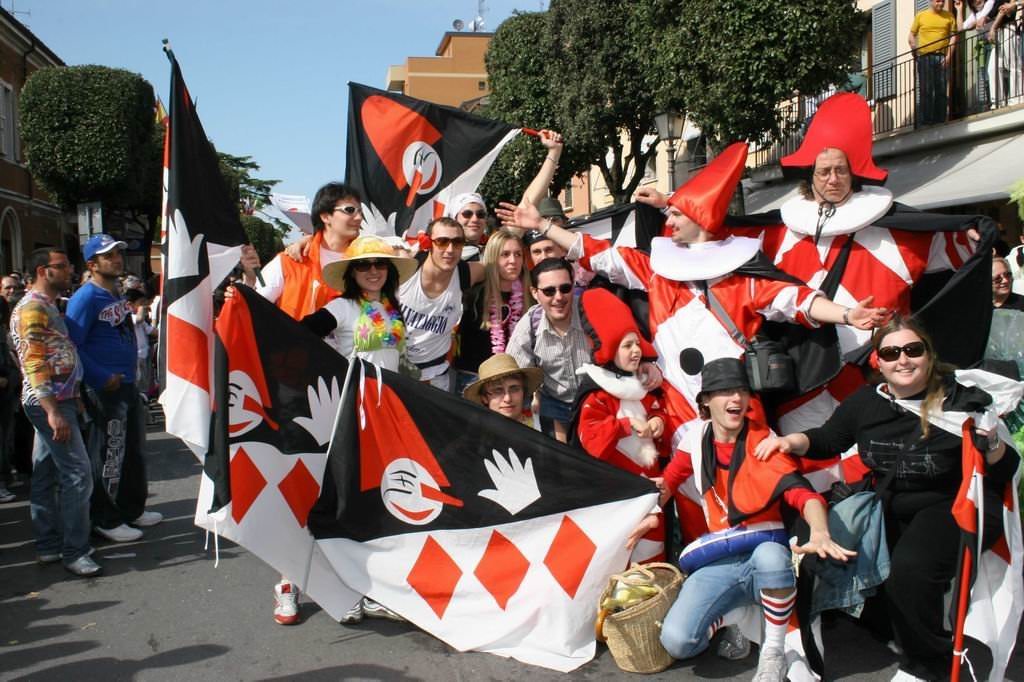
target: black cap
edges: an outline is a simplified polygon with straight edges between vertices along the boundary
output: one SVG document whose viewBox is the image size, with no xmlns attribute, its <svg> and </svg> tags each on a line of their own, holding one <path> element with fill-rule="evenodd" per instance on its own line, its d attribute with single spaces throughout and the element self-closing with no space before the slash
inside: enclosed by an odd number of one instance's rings
<svg viewBox="0 0 1024 682">
<path fill-rule="evenodd" d="M 720 390 L 737 389 L 750 390 L 746 369 L 742 361 L 737 358 L 720 358 L 706 363 L 701 372 L 702 385 L 701 394 Z"/>
<path fill-rule="evenodd" d="M 542 235 L 540 231 L 536 230 L 529 230 L 524 235 L 522 239 L 525 246 L 529 247 L 533 244 L 540 241 L 551 239 L 548 235 Z"/>
</svg>

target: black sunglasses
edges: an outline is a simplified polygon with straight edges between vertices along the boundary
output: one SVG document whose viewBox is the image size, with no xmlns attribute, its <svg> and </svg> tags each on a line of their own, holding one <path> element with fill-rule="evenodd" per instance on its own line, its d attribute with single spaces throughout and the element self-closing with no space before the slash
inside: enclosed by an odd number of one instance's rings
<svg viewBox="0 0 1024 682">
<path fill-rule="evenodd" d="M 364 273 L 373 268 L 386 270 L 388 266 L 388 262 L 386 260 L 372 259 L 364 259 L 352 263 L 352 269 L 356 272 Z"/>
<path fill-rule="evenodd" d="M 486 210 L 478 210 L 474 211 L 469 209 L 462 211 L 460 215 L 465 219 L 470 219 L 475 216 L 480 219 L 485 219 L 487 215 Z"/>
<path fill-rule="evenodd" d="M 893 362 L 897 361 L 902 353 L 906 354 L 908 358 L 917 358 L 923 356 L 926 350 L 925 344 L 921 341 L 907 343 L 903 347 L 897 346 L 887 346 L 878 349 L 877 354 L 879 358 L 887 362 Z"/>
<path fill-rule="evenodd" d="M 557 292 L 566 295 L 572 292 L 574 285 L 570 283 L 564 283 L 557 286 L 551 286 L 537 289 L 549 298 L 554 296 Z"/>
<path fill-rule="evenodd" d="M 467 243 L 464 237 L 457 237 L 453 238 L 449 237 L 433 237 L 431 240 L 433 244 L 437 246 L 441 249 L 446 249 L 450 244 L 457 248 L 461 248 Z"/>
<path fill-rule="evenodd" d="M 343 206 L 338 206 L 334 207 L 333 211 L 339 211 L 343 212 L 348 215 L 354 215 L 362 212 L 361 208 L 353 205 L 345 205 Z"/>
</svg>

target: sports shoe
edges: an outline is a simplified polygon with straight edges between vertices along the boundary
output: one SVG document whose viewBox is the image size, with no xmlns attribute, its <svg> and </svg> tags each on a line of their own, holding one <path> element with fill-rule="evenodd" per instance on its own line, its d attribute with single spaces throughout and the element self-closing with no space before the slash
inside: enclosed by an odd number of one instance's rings
<svg viewBox="0 0 1024 682">
<path fill-rule="evenodd" d="M 125 524 L 122 524 L 114 528 L 106 529 L 97 526 L 93 530 L 98 534 L 113 542 L 132 542 L 138 540 L 143 537 L 143 532 L 136 528 L 131 527 Z"/>
<path fill-rule="evenodd" d="M 65 565 L 66 570 L 80 577 L 90 577 L 99 574 L 103 569 L 97 564 L 87 555 L 83 555 L 71 563 Z"/>
<path fill-rule="evenodd" d="M 739 627 L 735 625 L 730 625 L 721 629 L 716 649 L 716 655 L 721 658 L 734 661 L 744 659 L 751 653 L 751 642 L 742 633 Z"/>
<path fill-rule="evenodd" d="M 152 511 L 145 511 L 130 523 L 134 526 L 141 527 L 150 527 L 156 525 L 163 521 L 163 516 L 161 513 Z"/>
<path fill-rule="evenodd" d="M 275 597 L 274 619 L 278 624 L 287 625 L 294 625 L 298 620 L 298 603 L 297 603 L 299 591 L 291 582 L 283 581 L 275 585 L 274 589 Z"/>
<path fill-rule="evenodd" d="M 751 682 L 784 682 L 788 668 L 784 653 L 781 649 L 774 648 L 761 649 L 759 657 L 758 666 L 754 676 Z"/>
<path fill-rule="evenodd" d="M 8 490 L 4 485 L 0 485 L 0 503 L 7 503 L 11 502 L 15 500 L 17 496 L 13 493 Z"/>
<path fill-rule="evenodd" d="M 406 622 L 403 617 L 379 603 L 371 599 L 364 597 L 362 601 L 362 608 L 363 612 L 366 617 L 387 619 L 398 622 Z"/>
<path fill-rule="evenodd" d="M 342 624 L 353 624 L 360 623 L 364 617 L 363 600 L 360 600 L 351 608 L 347 612 L 338 622 Z"/>
</svg>

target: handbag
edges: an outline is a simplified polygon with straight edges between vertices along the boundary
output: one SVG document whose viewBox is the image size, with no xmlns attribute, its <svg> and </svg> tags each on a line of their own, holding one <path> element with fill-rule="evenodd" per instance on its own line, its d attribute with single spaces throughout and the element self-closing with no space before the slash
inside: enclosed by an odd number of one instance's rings
<svg viewBox="0 0 1024 682">
<path fill-rule="evenodd" d="M 782 344 L 772 340 L 755 338 L 752 342 L 741 333 L 708 286 L 705 290 L 707 302 L 711 310 L 726 328 L 734 342 L 744 348 L 745 366 L 751 392 L 763 393 L 793 391 L 796 387 L 796 375 L 794 362 Z"/>
</svg>

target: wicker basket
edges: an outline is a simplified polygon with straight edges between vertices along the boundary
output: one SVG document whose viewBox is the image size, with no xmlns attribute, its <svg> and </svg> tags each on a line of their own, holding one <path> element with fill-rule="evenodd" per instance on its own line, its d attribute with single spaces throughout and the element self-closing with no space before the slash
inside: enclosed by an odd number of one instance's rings
<svg viewBox="0 0 1024 682">
<path fill-rule="evenodd" d="M 660 632 L 663 619 L 676 598 L 683 581 L 683 576 L 675 566 L 665 563 L 652 563 L 643 565 L 635 565 L 623 574 L 612 575 L 599 603 L 612 594 L 618 581 L 622 581 L 628 584 L 642 584 L 653 585 L 660 590 L 658 594 L 631 607 L 614 613 L 606 613 L 599 608 L 596 635 L 599 640 L 605 641 L 617 665 L 624 671 L 639 673 L 654 673 L 667 669 L 674 660 L 660 643 Z"/>
</svg>

